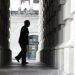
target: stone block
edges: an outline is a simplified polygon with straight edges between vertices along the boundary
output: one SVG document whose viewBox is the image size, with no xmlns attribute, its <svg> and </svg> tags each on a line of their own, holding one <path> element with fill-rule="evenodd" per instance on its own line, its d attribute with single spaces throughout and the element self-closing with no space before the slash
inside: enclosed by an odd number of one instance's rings
<svg viewBox="0 0 75 75">
<path fill-rule="evenodd" d="M 67 0 L 59 0 L 59 4 L 64 5 L 66 1 Z"/>
<path fill-rule="evenodd" d="M 9 50 L 5 50 L 1 48 L 0 49 L 0 67 L 2 67 L 10 63 L 11 61 L 11 55 L 12 55 L 10 50 L 8 49 Z"/>
</svg>

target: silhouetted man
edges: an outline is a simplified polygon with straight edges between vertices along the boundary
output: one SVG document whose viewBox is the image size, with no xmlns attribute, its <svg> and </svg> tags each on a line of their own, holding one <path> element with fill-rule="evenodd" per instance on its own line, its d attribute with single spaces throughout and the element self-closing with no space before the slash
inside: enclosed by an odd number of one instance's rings
<svg viewBox="0 0 75 75">
<path fill-rule="evenodd" d="M 21 49 L 20 53 L 14 58 L 19 62 L 19 61 L 22 57 L 22 65 L 23 65 L 27 64 L 26 59 L 27 46 L 29 42 L 28 41 L 28 37 L 29 33 L 28 28 L 30 25 L 30 21 L 29 20 L 25 20 L 24 23 L 24 25 L 21 29 L 19 40 L 19 42 Z"/>
</svg>

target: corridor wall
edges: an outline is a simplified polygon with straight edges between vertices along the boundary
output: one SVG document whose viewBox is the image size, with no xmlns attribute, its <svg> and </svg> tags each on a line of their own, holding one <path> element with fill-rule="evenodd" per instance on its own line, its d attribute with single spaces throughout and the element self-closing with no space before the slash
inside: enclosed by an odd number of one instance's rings
<svg viewBox="0 0 75 75">
<path fill-rule="evenodd" d="M 42 28 L 41 33 L 39 34 L 43 33 L 41 37 L 42 37 L 41 41 L 43 42 L 42 45 L 43 45 L 40 51 L 40 59 L 41 57 L 40 61 L 50 66 L 50 67 L 57 68 L 58 68 L 59 72 L 59 75 L 75 75 L 75 71 L 74 73 L 75 67 L 75 49 L 74 51 L 75 47 L 74 49 L 75 45 L 74 47 L 75 41 L 75 33 L 74 35 L 75 31 L 74 33 L 75 29 L 75 1 L 73 0 L 43 0 L 43 11 L 42 9 L 43 13 L 43 18 L 41 18 L 43 22 L 42 25 L 43 25 Z M 41 42 L 40 43 L 41 45 Z"/>
</svg>

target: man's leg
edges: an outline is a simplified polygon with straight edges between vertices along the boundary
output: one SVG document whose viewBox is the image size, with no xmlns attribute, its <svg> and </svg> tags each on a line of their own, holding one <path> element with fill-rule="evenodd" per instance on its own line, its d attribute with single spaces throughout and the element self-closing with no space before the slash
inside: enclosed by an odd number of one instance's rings
<svg viewBox="0 0 75 75">
<path fill-rule="evenodd" d="M 27 47 L 26 44 L 23 48 L 22 59 L 22 64 L 26 64 L 26 57 Z"/>
<path fill-rule="evenodd" d="M 23 54 L 22 49 L 19 54 L 14 58 L 19 62 L 19 61 L 22 56 L 22 52 Z"/>
<path fill-rule="evenodd" d="M 23 51 L 22 56 L 22 64 L 26 64 L 26 51 Z"/>
</svg>

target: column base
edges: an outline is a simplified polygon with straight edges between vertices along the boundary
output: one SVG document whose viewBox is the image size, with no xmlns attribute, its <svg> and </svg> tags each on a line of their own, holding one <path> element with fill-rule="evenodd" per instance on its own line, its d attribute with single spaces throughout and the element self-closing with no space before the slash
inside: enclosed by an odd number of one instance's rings
<svg viewBox="0 0 75 75">
<path fill-rule="evenodd" d="M 72 75 L 74 74 L 68 73 L 67 73 L 59 71 L 58 74 L 59 75 Z"/>
<path fill-rule="evenodd" d="M 55 68 L 54 63 L 55 58 L 54 60 L 54 58 L 55 54 L 54 56 L 55 52 L 54 50 L 42 50 L 40 53 L 41 58 L 40 56 L 41 62 L 42 62 L 47 65 L 53 68 Z"/>
<path fill-rule="evenodd" d="M 12 58 L 11 54 L 12 56 L 11 50 L 7 49 L 0 49 L 0 67 L 1 67 L 8 65 L 11 61 L 11 56 Z"/>
</svg>

